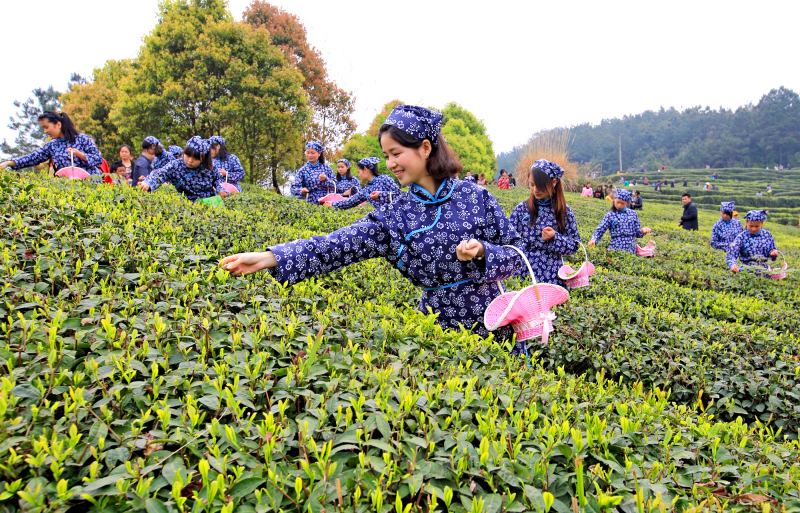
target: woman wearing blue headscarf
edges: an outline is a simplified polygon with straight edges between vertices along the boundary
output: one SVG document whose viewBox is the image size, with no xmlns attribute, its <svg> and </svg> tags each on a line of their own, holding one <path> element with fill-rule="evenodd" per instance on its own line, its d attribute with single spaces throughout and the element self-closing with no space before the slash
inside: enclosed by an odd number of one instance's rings
<svg viewBox="0 0 800 513">
<path fill-rule="evenodd" d="M 351 162 L 346 158 L 337 159 L 337 173 L 335 178 L 336 188 L 336 192 L 344 197 L 348 197 L 354 194 L 358 191 L 360 185 L 358 179 L 352 176 L 351 167 Z"/>
<path fill-rule="evenodd" d="M 197 135 L 188 140 L 184 149 L 182 160 L 173 160 L 164 167 L 154 171 L 138 185 L 143 191 L 154 191 L 164 183 L 171 183 L 175 189 L 191 201 L 213 197 L 217 195 L 223 196 L 227 195 L 222 188 L 222 180 L 219 173 L 214 169 L 210 153 L 210 143 Z"/>
<path fill-rule="evenodd" d="M 380 160 L 376 157 L 368 157 L 358 161 L 359 178 L 364 185 L 358 192 L 347 199 L 333 204 L 333 206 L 339 209 L 348 209 L 357 206 L 368 200 L 376 209 L 379 205 L 391 203 L 398 198 L 400 192 L 400 188 L 394 180 L 386 175 L 378 174 L 377 167 Z"/>
<path fill-rule="evenodd" d="M 218 135 L 214 135 L 208 139 L 211 146 L 210 151 L 214 166 L 227 183 L 232 184 L 240 193 L 242 189 L 240 183 L 244 179 L 245 171 L 240 160 L 235 154 L 229 153 L 224 138 Z"/>
<path fill-rule="evenodd" d="M 768 214 L 766 210 L 751 210 L 745 215 L 746 225 L 746 230 L 740 233 L 729 245 L 726 254 L 726 262 L 730 271 L 737 273 L 740 269 L 737 261 L 741 261 L 743 265 L 767 267 L 767 259 L 775 260 L 778 256 L 778 252 L 774 238 L 769 230 L 763 228 Z"/>
<path fill-rule="evenodd" d="M 319 199 L 334 191 L 334 174 L 331 168 L 325 163 L 323 146 L 319 141 L 311 140 L 305 145 L 305 155 L 307 162 L 299 169 L 291 186 L 291 194 L 313 204 L 319 205 Z"/>
<path fill-rule="evenodd" d="M 714 225 L 712 229 L 711 246 L 717 249 L 727 250 L 728 245 L 744 230 L 739 220 L 734 218 L 735 205 L 733 201 L 721 203 L 720 214 L 720 219 Z"/>
<path fill-rule="evenodd" d="M 463 167 L 440 134 L 443 119 L 440 113 L 416 106 L 399 105 L 393 110 L 379 130 L 379 141 L 387 160 L 387 166 L 401 184 L 409 186 L 409 192 L 400 195 L 394 203 L 382 205 L 357 222 L 327 235 L 275 245 L 265 252 L 237 254 L 224 258 L 219 265 L 235 274 L 246 274 L 266 269 L 280 282 L 292 284 L 371 258 L 383 257 L 414 284 L 423 289 L 420 311 L 437 313 L 437 323 L 446 328 L 464 327 L 481 334 L 488 333 L 482 320 L 485 309 L 499 293 L 495 282 L 511 276 L 523 263 L 515 250 L 503 246 L 516 242 L 518 236 L 495 199 L 485 190 L 471 183 L 450 178 Z"/>
<path fill-rule="evenodd" d="M 610 232 L 611 241 L 608 249 L 626 251 L 634 254 L 636 250 L 636 240 L 651 232 L 649 227 L 640 227 L 640 222 L 637 213 L 629 207 L 631 200 L 631 192 L 624 189 L 616 189 L 611 209 L 603 218 L 588 243 L 589 247 L 594 247 L 603 236 L 606 231 Z"/>
</svg>

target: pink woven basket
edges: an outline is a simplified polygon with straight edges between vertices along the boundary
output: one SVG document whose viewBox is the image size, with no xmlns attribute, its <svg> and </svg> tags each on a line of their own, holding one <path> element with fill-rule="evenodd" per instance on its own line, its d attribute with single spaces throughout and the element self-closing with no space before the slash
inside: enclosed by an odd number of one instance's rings
<svg viewBox="0 0 800 513">
<path fill-rule="evenodd" d="M 650 240 L 644 247 L 637 245 L 636 250 L 636 255 L 643 257 L 655 257 L 655 252 L 656 246 L 654 241 Z"/>
<path fill-rule="evenodd" d="M 569 292 L 561 286 L 549 284 L 538 284 L 530 264 L 522 251 L 513 246 L 504 246 L 514 249 L 520 254 L 528 269 L 533 284 L 519 291 L 511 292 L 506 292 L 499 281 L 497 284 L 501 294 L 492 301 L 484 313 L 484 324 L 489 331 L 493 331 L 503 326 L 510 325 L 515 332 L 517 341 L 524 341 L 537 337 L 541 337 L 542 343 L 547 344 L 549 335 L 553 330 L 552 322 L 556 317 L 551 308 L 567 301 L 569 297 Z"/>
<path fill-rule="evenodd" d="M 222 187 L 224 191 L 231 195 L 240 193 L 239 192 L 239 191 L 234 185 L 227 182 L 226 182 L 222 184 Z"/>
<path fill-rule="evenodd" d="M 89 178 L 90 174 L 82 168 L 74 166 L 74 156 L 70 153 L 71 162 L 71 166 L 62 168 L 58 170 L 55 174 L 55 176 L 69 179 L 84 180 Z"/>
<path fill-rule="evenodd" d="M 337 193 L 331 193 L 319 199 L 319 203 L 324 205 L 331 204 L 347 199 L 345 197 Z"/>
<path fill-rule="evenodd" d="M 585 260 L 577 270 L 562 261 L 562 265 L 559 269 L 558 273 L 558 277 L 564 281 L 567 288 L 572 289 L 588 286 L 590 283 L 589 277 L 595 272 L 595 266 L 589 260 L 587 250 L 583 244 L 579 243 L 584 252 Z"/>
<path fill-rule="evenodd" d="M 780 267 L 776 268 L 768 267 L 767 274 L 770 279 L 777 280 L 781 280 L 786 278 L 788 274 L 789 270 L 789 266 L 782 252 L 778 252 L 782 259 L 782 263 Z"/>
</svg>

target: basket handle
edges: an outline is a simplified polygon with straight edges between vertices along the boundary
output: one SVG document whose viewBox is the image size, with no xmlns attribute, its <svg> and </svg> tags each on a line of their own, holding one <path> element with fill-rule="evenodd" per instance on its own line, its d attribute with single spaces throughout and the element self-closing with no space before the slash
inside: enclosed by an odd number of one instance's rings
<svg viewBox="0 0 800 513">
<path fill-rule="evenodd" d="M 523 251 L 517 247 L 513 245 L 503 245 L 504 248 L 509 248 L 515 251 L 520 255 L 524 262 L 529 272 L 530 277 L 533 285 L 537 285 L 537 281 L 534 273 L 529 261 Z M 498 280 L 496 283 L 501 294 L 505 293 L 505 290 L 502 285 L 502 280 Z"/>
<path fill-rule="evenodd" d="M 584 262 L 589 263 L 588 252 L 584 244 L 579 240 L 578 243 L 584 254 Z M 565 263 L 563 257 L 561 259 L 563 266 Z"/>
</svg>

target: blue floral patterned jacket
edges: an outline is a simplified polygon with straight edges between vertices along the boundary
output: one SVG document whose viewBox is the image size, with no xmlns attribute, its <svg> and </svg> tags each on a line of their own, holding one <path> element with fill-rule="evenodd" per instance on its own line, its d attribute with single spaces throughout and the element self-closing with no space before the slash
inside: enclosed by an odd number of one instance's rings
<svg viewBox="0 0 800 513">
<path fill-rule="evenodd" d="M 72 144 L 63 138 L 54 139 L 48 142 L 41 148 L 27 155 L 13 159 L 15 163 L 13 169 L 20 169 L 37 165 L 51 159 L 56 170 L 71 166 L 71 156 L 66 150 L 71 147 L 79 150 L 86 154 L 87 162 L 77 157 L 73 157 L 74 165 L 83 169 L 92 175 L 102 174 L 98 168 L 102 161 L 102 157 L 97 147 L 90 137 L 80 133 Z"/>
<path fill-rule="evenodd" d="M 487 333 L 483 324 L 483 314 L 487 306 L 499 293 L 496 281 L 507 278 L 524 265 L 516 252 L 502 245 L 517 243 L 518 236 L 495 199 L 486 191 L 471 183 L 446 179 L 434 196 L 416 185 L 390 205 L 383 205 L 355 223 L 327 235 L 285 243 L 271 248 L 278 265 L 270 271 L 278 281 L 293 284 L 314 276 L 324 274 L 367 259 L 381 257 L 387 260 L 415 285 L 424 290 L 418 309 L 424 312 L 429 310 L 438 315 L 438 324 L 450 328 L 462 326 L 481 334 Z M 462 241 L 474 238 L 484 243 L 485 253 L 483 260 L 458 261 L 455 248 Z"/>
</svg>

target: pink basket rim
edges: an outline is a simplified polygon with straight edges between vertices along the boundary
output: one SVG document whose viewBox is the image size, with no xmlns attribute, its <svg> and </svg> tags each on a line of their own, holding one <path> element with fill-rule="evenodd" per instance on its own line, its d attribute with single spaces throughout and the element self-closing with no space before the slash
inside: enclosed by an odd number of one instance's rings
<svg viewBox="0 0 800 513">
<path fill-rule="evenodd" d="M 489 305 L 484 313 L 484 324 L 488 330 L 492 331 L 504 325 L 517 321 L 518 319 L 507 320 L 517 302 L 527 296 L 536 296 L 540 289 L 548 289 L 555 292 L 555 299 L 549 298 L 550 302 L 541 305 L 543 311 L 550 311 L 552 307 L 565 303 L 569 298 L 569 292 L 564 288 L 560 286 L 547 283 L 530 285 L 517 292 L 507 292 L 495 298 Z M 508 297 L 509 294 L 515 296 L 503 307 L 504 302 L 498 299 Z M 493 323 L 491 317 L 497 317 Z"/>
</svg>

